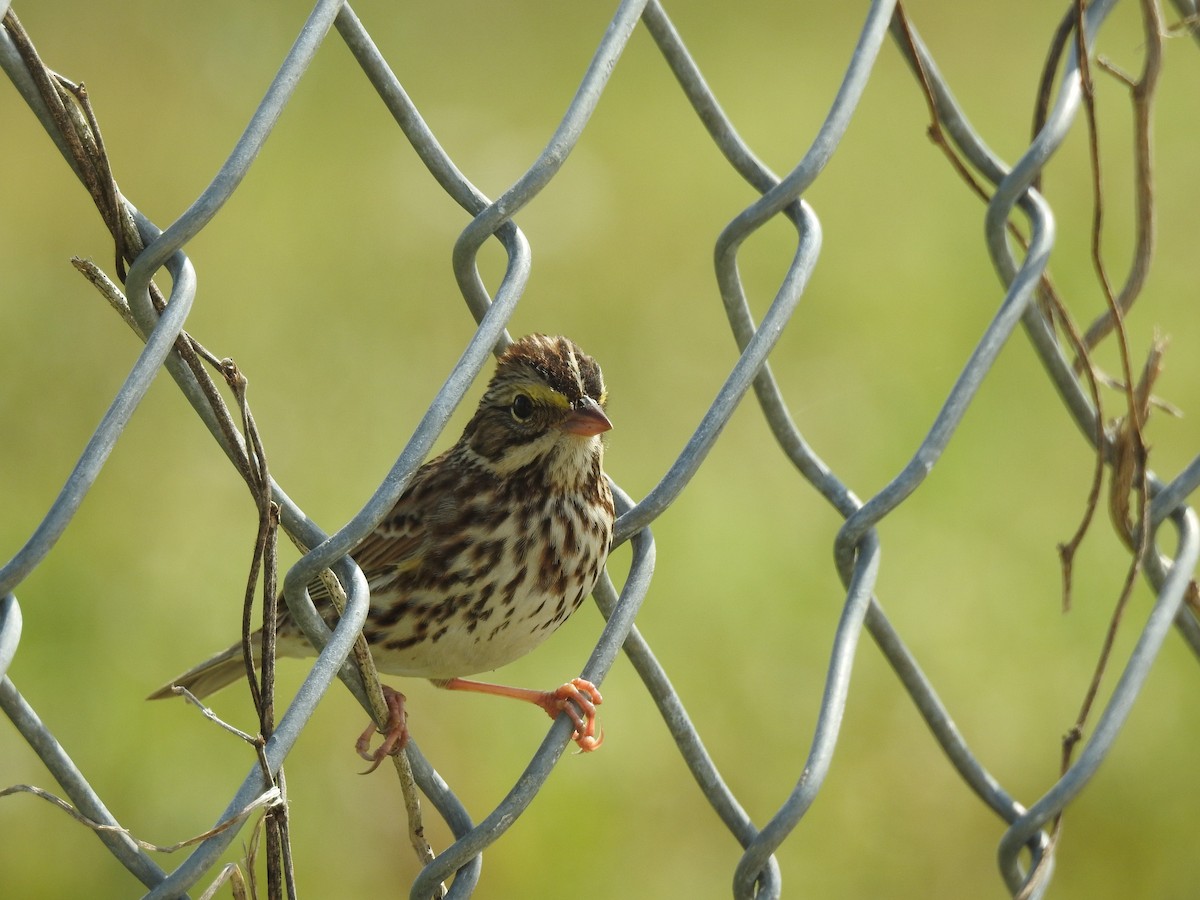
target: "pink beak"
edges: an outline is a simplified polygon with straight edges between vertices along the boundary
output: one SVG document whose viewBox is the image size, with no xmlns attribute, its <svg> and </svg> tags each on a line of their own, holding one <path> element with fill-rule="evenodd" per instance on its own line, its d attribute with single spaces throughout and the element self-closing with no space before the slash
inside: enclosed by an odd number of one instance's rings
<svg viewBox="0 0 1200 900">
<path fill-rule="evenodd" d="M 612 423 L 598 404 L 590 398 L 584 397 L 573 410 L 561 426 L 564 431 L 578 436 L 593 436 L 607 431 L 612 428 Z"/>
</svg>

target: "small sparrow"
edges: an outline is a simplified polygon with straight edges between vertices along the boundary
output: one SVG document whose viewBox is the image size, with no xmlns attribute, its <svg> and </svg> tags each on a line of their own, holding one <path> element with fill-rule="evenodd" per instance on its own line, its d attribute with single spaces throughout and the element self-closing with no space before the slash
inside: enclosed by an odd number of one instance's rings
<svg viewBox="0 0 1200 900">
<path fill-rule="evenodd" d="M 482 692 L 534 702 L 553 717 L 565 711 L 575 724 L 573 739 L 584 752 L 594 750 L 603 741 L 594 721 L 601 694 L 591 683 L 579 678 L 549 692 L 465 680 L 461 677 L 498 668 L 530 652 L 558 628 L 592 591 L 605 565 L 612 538 L 615 506 L 603 468 L 606 392 L 600 366 L 570 339 L 533 334 L 512 343 L 501 356 L 481 402 L 456 445 L 418 470 L 388 516 L 350 552 L 370 585 L 370 608 L 362 631 L 380 673 L 427 678 L 442 688 Z M 240 642 L 186 672 L 150 696 L 152 700 L 172 696 L 177 685 L 202 698 L 246 674 Z M 377 766 L 387 754 L 401 751 L 408 738 L 403 695 L 385 685 L 390 717 L 384 742 L 373 754 L 367 752 L 373 724 L 358 738 L 358 752 Z M 277 655 L 311 657 L 316 652 L 295 623 L 281 595 L 278 604 Z M 313 601 L 331 627 L 337 619 L 328 591 L 318 578 L 308 586 Z M 257 632 L 252 643 L 256 655 L 260 646 Z"/>
</svg>

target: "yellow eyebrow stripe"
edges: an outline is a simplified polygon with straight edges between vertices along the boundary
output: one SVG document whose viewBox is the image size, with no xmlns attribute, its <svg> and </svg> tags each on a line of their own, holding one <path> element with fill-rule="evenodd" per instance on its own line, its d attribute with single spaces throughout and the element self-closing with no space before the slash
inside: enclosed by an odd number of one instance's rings
<svg viewBox="0 0 1200 900">
<path fill-rule="evenodd" d="M 529 384 L 516 387 L 515 393 L 524 393 L 530 396 L 534 401 L 563 409 L 570 409 L 570 403 L 562 393 L 552 388 L 539 384 Z"/>
</svg>

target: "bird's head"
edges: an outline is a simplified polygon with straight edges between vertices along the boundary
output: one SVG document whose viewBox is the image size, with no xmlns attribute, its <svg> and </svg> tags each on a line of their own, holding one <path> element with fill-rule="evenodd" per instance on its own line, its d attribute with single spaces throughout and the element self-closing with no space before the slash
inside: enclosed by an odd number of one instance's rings
<svg viewBox="0 0 1200 900">
<path fill-rule="evenodd" d="M 600 366 L 568 338 L 535 334 L 521 338 L 510 345 L 498 359 L 496 371 L 462 439 L 494 473 L 503 477 L 534 463 L 545 464 L 552 480 L 565 488 L 598 471 L 604 448 L 600 436 L 613 426 L 604 411 L 607 397 Z"/>
</svg>

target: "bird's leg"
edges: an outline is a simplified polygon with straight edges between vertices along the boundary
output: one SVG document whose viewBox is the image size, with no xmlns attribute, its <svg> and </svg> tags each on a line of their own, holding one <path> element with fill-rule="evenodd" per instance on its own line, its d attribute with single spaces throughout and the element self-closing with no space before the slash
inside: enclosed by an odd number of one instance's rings
<svg viewBox="0 0 1200 900">
<path fill-rule="evenodd" d="M 370 761 L 372 765 L 362 774 L 369 774 L 375 770 L 387 756 L 401 752 L 407 743 L 409 738 L 405 705 L 405 696 L 387 685 L 381 684 L 382 690 L 389 714 L 384 740 L 374 752 L 367 752 L 373 735 L 377 730 L 375 723 L 370 723 L 356 742 L 356 750 L 363 759 Z"/>
<path fill-rule="evenodd" d="M 461 690 L 506 697 L 532 703 L 545 711 L 551 718 L 555 718 L 561 713 L 566 713 L 576 727 L 572 738 L 583 753 L 598 749 L 603 741 L 602 729 L 597 733 L 596 708 L 603 699 L 598 689 L 590 682 L 581 678 L 576 678 L 552 691 L 541 691 L 507 686 L 458 678 L 432 681 L 436 686 L 450 690 Z"/>
</svg>

